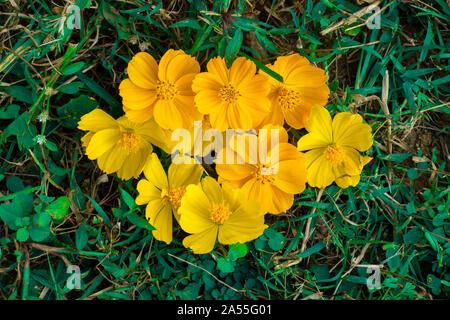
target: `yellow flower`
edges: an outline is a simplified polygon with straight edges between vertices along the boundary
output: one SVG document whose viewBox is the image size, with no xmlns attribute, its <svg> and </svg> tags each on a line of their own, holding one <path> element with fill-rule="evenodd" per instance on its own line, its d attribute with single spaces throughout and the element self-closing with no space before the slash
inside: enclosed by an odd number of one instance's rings
<svg viewBox="0 0 450 320">
<path fill-rule="evenodd" d="M 372 160 L 372 158 L 367 156 L 360 156 L 360 158 L 358 170 L 358 174 L 354 175 L 348 174 L 347 173 L 338 171 L 340 169 L 337 169 L 336 182 L 336 184 L 342 188 L 346 188 L 350 186 L 355 186 L 359 183 L 360 179 L 360 175 L 364 166 Z"/>
<path fill-rule="evenodd" d="M 240 148 L 241 152 L 236 152 L 235 159 L 240 158 L 243 164 L 227 164 L 225 153 L 230 151 L 226 149 L 217 157 L 222 157 L 224 164 L 216 164 L 216 170 L 219 176 L 219 181 L 235 188 L 241 188 L 249 199 L 258 200 L 261 204 L 263 212 L 267 212 L 275 214 L 287 211 L 293 204 L 294 195 L 300 193 L 305 189 L 306 175 L 305 155 L 297 151 L 295 147 L 288 142 L 288 136 L 286 131 L 283 127 L 269 125 L 262 128 L 256 141 L 258 147 L 256 158 L 250 154 L 250 148 L 245 147 L 245 156 L 243 155 L 244 149 Z M 278 130 L 278 144 L 271 142 L 274 138 L 271 130 Z M 262 129 L 267 130 L 267 135 L 262 135 Z M 235 147 L 235 151 L 239 148 L 232 143 L 231 148 Z M 266 152 L 261 152 L 262 148 L 266 148 Z M 246 146 L 250 146 L 250 142 L 246 142 Z M 246 138 L 252 138 L 248 134 Z M 264 142 L 267 137 L 267 143 Z"/>
<path fill-rule="evenodd" d="M 306 153 L 307 173 L 308 184 L 314 187 L 323 188 L 331 184 L 335 181 L 340 187 L 345 188 L 349 186 L 355 186 L 359 183 L 362 167 L 372 159 L 369 157 L 362 157 L 359 152 L 367 151 L 373 144 L 371 128 L 368 124 L 363 123 L 360 115 L 347 112 L 337 113 L 333 120 L 326 108 L 317 106 L 313 110 L 312 116 L 310 121 L 306 128 L 309 133 L 302 137 L 298 142 L 298 148 L 300 151 L 311 150 Z"/>
<path fill-rule="evenodd" d="M 268 68 L 274 71 L 283 77 L 283 83 L 268 75 L 270 86 L 270 92 L 269 96 L 271 103 L 271 112 L 263 121 L 260 126 L 267 124 L 283 125 L 285 119 L 288 125 L 296 129 L 304 128 L 310 119 L 312 107 L 315 105 L 325 106 L 330 92 L 326 82 L 328 77 L 322 69 L 312 66 L 307 59 L 297 54 L 278 57 L 276 61 L 272 64 L 267 65 Z"/>
<path fill-rule="evenodd" d="M 181 205 L 179 209 L 180 217 L 180 225 L 183 230 L 192 234 L 183 239 L 183 246 L 190 248 L 197 254 L 203 254 L 208 253 L 213 249 L 217 238 L 219 243 L 229 245 L 229 244 L 242 243 L 253 240 L 260 236 L 267 227 L 264 223 L 264 214 L 261 212 L 259 202 L 247 200 L 239 189 L 232 189 L 226 186 L 221 187 L 217 181 L 210 177 L 206 177 L 201 181 L 201 185 L 190 185 L 186 188 L 186 192 L 181 201 Z"/>
<path fill-rule="evenodd" d="M 100 109 L 96 109 L 81 117 L 78 123 L 78 129 L 90 132 L 83 136 L 81 140 L 84 147 L 86 147 L 86 153 L 89 159 L 93 160 L 97 159 L 98 166 L 103 171 L 108 174 L 116 172 L 118 177 L 122 179 L 127 180 L 133 177 L 137 178 L 142 171 L 146 160 L 148 156 L 152 151 L 152 144 L 167 150 L 165 147 L 169 138 L 168 133 L 163 130 L 152 120 L 137 124 L 130 121 L 124 116 L 116 120 Z"/>
<path fill-rule="evenodd" d="M 135 201 L 138 205 L 147 204 L 146 209 L 146 217 L 151 225 L 156 228 L 152 232 L 155 239 L 166 242 L 168 245 L 172 240 L 172 236 L 173 214 L 178 222 L 179 220 L 178 209 L 182 198 L 186 191 L 186 186 L 199 183 L 203 170 L 200 165 L 178 164 L 171 164 L 168 170 L 167 176 L 156 154 L 154 152 L 149 158 L 144 170 L 145 179 L 141 179 L 138 183 L 137 188 L 139 194 Z"/>
<path fill-rule="evenodd" d="M 138 122 L 142 122 L 147 120 L 154 116 L 156 122 L 164 129 L 172 129 L 184 128 L 188 129 L 193 126 L 193 121 L 200 119 L 200 115 L 194 104 L 194 94 L 191 88 L 193 78 L 200 72 L 200 67 L 196 59 L 186 54 L 181 50 L 174 50 L 170 49 L 162 56 L 159 66 L 151 55 L 145 52 L 140 52 L 134 56 L 128 65 L 127 71 L 129 78 L 122 81 L 119 87 L 120 93 L 123 99 L 123 107 L 127 116 L 131 121 Z"/>
<path fill-rule="evenodd" d="M 210 115 L 211 126 L 225 132 L 227 128 L 247 130 L 253 128 L 268 114 L 270 107 L 270 103 L 267 97 L 269 90 L 269 85 L 265 76 L 256 74 L 256 66 L 253 62 L 242 57 L 237 58 L 232 64 L 231 68 L 227 68 L 224 58 L 217 57 L 210 60 L 207 65 L 207 72 L 199 73 L 195 78 L 193 82 L 192 89 L 196 94 L 195 99 L 195 103 L 201 113 Z"/>
</svg>

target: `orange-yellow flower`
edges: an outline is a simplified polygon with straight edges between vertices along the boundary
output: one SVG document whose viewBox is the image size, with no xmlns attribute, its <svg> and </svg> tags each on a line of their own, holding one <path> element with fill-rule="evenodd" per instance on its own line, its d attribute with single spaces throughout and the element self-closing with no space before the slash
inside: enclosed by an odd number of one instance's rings
<svg viewBox="0 0 450 320">
<path fill-rule="evenodd" d="M 257 152 L 252 153 L 251 134 L 247 135 L 248 141 L 244 147 L 241 146 L 237 143 L 232 142 L 229 148 L 234 149 L 235 164 L 227 164 L 226 154 L 230 149 L 224 149 L 218 156 L 219 161 L 224 163 L 216 165 L 216 170 L 219 176 L 219 181 L 225 185 L 229 185 L 235 188 L 240 188 L 246 195 L 250 199 L 258 200 L 261 204 L 263 211 L 276 214 L 286 211 L 293 205 L 294 195 L 300 193 L 305 189 L 306 175 L 305 155 L 297 151 L 295 147 L 288 142 L 288 136 L 286 131 L 283 127 L 268 125 L 259 130 L 259 134 L 256 140 Z M 275 134 L 270 130 L 277 130 L 278 134 L 278 144 L 275 140 Z M 236 161 L 240 157 L 241 165 Z M 266 152 L 262 152 L 264 147 Z"/>
<path fill-rule="evenodd" d="M 312 116 L 310 121 L 306 128 L 309 133 L 302 137 L 298 142 L 298 150 L 302 151 L 311 150 L 306 153 L 307 175 L 308 184 L 314 187 L 323 188 L 331 184 L 335 181 L 340 188 L 345 188 L 349 186 L 356 186 L 360 180 L 360 175 L 364 165 L 372 159 L 366 156 L 361 156 L 359 152 L 367 151 L 373 144 L 371 128 L 368 124 L 363 123 L 360 115 L 347 112 L 337 113 L 333 120 L 325 107 L 314 107 Z"/>
<path fill-rule="evenodd" d="M 131 121 L 138 122 L 142 122 L 154 117 L 156 122 L 164 129 L 172 129 L 184 128 L 188 129 L 193 126 L 193 121 L 200 119 L 200 115 L 194 104 L 194 94 L 191 88 L 192 82 L 196 74 L 200 73 L 200 68 L 199 64 L 194 57 L 186 54 L 181 50 L 176 50 L 170 49 L 162 56 L 159 66 L 151 55 L 145 52 L 140 52 L 134 56 L 128 65 L 127 71 L 129 78 L 122 81 L 119 87 L 120 93 L 123 99 L 123 107 L 127 116 Z"/>
<path fill-rule="evenodd" d="M 179 209 L 180 217 L 180 225 L 183 230 L 191 234 L 183 240 L 183 245 L 188 248 L 192 249 L 195 254 L 203 254 L 208 253 L 213 250 L 216 240 L 222 244 L 228 245 L 238 243 L 243 243 L 250 241 L 259 237 L 267 227 L 264 223 L 264 215 L 261 211 L 260 204 L 256 201 L 247 200 L 244 194 L 239 189 L 232 189 L 226 186 L 221 187 L 217 181 L 210 177 L 206 177 L 201 181 L 201 185 L 190 185 L 186 188 L 186 192 L 181 201 L 181 205 Z"/>
<path fill-rule="evenodd" d="M 252 61 L 242 57 L 237 58 L 232 64 L 230 68 L 227 67 L 225 59 L 218 57 L 211 59 L 207 65 L 207 72 L 198 73 L 193 82 L 192 89 L 196 94 L 195 99 L 195 103 L 201 113 L 210 115 L 209 116 L 212 127 L 224 131 L 228 128 L 245 130 L 253 128 L 268 114 L 270 107 L 270 103 L 267 96 L 269 92 L 269 85 L 265 76 L 256 74 L 256 66 Z"/>
<path fill-rule="evenodd" d="M 288 125 L 296 129 L 304 128 L 310 119 L 312 107 L 315 105 L 325 106 L 330 92 L 326 82 L 328 77 L 322 69 L 312 66 L 306 58 L 296 54 L 278 57 L 276 61 L 272 64 L 267 65 L 268 68 L 274 71 L 283 77 L 283 83 L 268 75 L 270 86 L 270 92 L 269 96 L 271 103 L 271 112 L 262 122 L 260 126 L 267 124 L 283 125 L 285 120 Z M 258 72 L 263 73 L 263 69 Z"/>
<path fill-rule="evenodd" d="M 179 221 L 178 209 L 182 198 L 186 191 L 186 186 L 199 183 L 203 170 L 200 165 L 188 164 L 171 164 L 168 170 L 167 176 L 156 154 L 154 153 L 149 157 L 144 169 L 145 179 L 141 179 L 138 183 L 137 188 L 139 194 L 135 201 L 138 205 L 147 204 L 146 209 L 146 217 L 151 225 L 156 229 L 151 232 L 156 239 L 167 243 L 168 245 L 172 240 L 173 215 Z"/>
<path fill-rule="evenodd" d="M 166 146 L 169 138 L 168 133 L 160 128 L 152 119 L 142 123 L 135 123 L 130 121 L 124 116 L 116 120 L 100 109 L 96 109 L 81 117 L 78 123 L 78 128 L 89 132 L 83 136 L 81 140 L 84 147 L 86 147 L 86 153 L 89 159 L 93 160 L 97 159 L 98 166 L 101 170 L 108 174 L 116 172 L 118 177 L 122 179 L 127 180 L 133 177 L 137 178 L 142 171 L 147 158 L 152 151 L 152 144 L 161 147 L 167 151 Z"/>
</svg>

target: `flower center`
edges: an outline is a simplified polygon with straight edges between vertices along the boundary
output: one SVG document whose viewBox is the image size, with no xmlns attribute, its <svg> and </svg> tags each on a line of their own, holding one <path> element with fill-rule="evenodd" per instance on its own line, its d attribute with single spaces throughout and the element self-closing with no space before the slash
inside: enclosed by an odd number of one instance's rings
<svg viewBox="0 0 450 320">
<path fill-rule="evenodd" d="M 163 189 L 161 193 L 161 197 L 163 198 L 163 203 L 167 203 L 168 200 L 174 208 L 178 208 L 180 204 L 182 198 L 185 193 L 186 189 L 183 187 L 174 187 L 167 190 L 168 189 Z"/>
<path fill-rule="evenodd" d="M 278 102 L 284 112 L 291 111 L 295 109 L 299 103 L 301 98 L 300 99 L 300 94 L 296 91 L 282 87 L 281 87 L 278 92 Z"/>
<path fill-rule="evenodd" d="M 271 167 L 269 166 L 271 165 L 266 165 L 258 164 L 257 167 L 255 174 L 256 178 L 256 180 L 263 184 L 269 184 L 273 183 L 275 179 L 274 174 L 275 168 Z"/>
<path fill-rule="evenodd" d="M 140 140 L 139 136 L 138 136 L 132 132 L 128 131 L 124 132 L 123 132 L 119 140 L 118 144 L 124 149 L 128 152 L 133 152 L 140 148 Z"/>
<path fill-rule="evenodd" d="M 339 146 L 335 145 L 331 145 L 326 148 L 325 153 L 325 159 L 331 163 L 333 165 L 337 165 L 341 163 L 344 159 L 344 150 Z"/>
<path fill-rule="evenodd" d="M 214 204 L 210 209 L 210 216 L 212 221 L 217 224 L 223 224 L 229 217 L 231 213 L 231 212 L 228 207 L 223 203 L 219 204 Z"/>
<path fill-rule="evenodd" d="M 175 85 L 169 82 L 162 81 L 158 81 L 157 83 L 156 90 L 156 94 L 158 99 L 163 100 L 172 100 L 175 96 L 177 94 L 177 90 L 175 87 Z"/>
<path fill-rule="evenodd" d="M 219 92 L 219 96 L 222 100 L 227 102 L 230 103 L 235 102 L 240 95 L 241 97 L 241 95 L 238 90 L 237 90 L 230 84 L 228 84 L 220 89 Z"/>
</svg>

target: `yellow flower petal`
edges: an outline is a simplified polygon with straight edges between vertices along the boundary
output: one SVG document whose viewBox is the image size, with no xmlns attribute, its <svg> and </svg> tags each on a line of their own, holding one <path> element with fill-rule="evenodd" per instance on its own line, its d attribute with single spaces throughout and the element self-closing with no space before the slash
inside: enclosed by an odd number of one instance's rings
<svg viewBox="0 0 450 320">
<path fill-rule="evenodd" d="M 172 163 L 168 170 L 168 179 L 170 187 L 175 187 L 186 186 L 190 184 L 198 184 L 203 173 L 203 169 L 201 165 L 195 164 L 176 164 Z"/>
<path fill-rule="evenodd" d="M 164 81 L 168 80 L 169 75 L 168 74 L 168 67 L 172 60 L 176 58 L 177 56 L 185 54 L 182 50 L 176 50 L 170 49 L 162 56 L 158 66 L 158 78 L 160 81 Z"/>
<path fill-rule="evenodd" d="M 212 226 L 212 227 L 200 233 L 193 234 L 183 239 L 183 245 L 187 248 L 191 248 L 195 254 L 205 254 L 211 252 L 213 249 L 217 238 L 218 228 L 217 226 Z"/>
<path fill-rule="evenodd" d="M 290 193 L 287 193 L 281 190 L 274 186 L 272 188 L 273 200 L 274 198 L 273 204 L 273 208 L 269 212 L 276 214 L 280 213 L 285 212 L 291 208 L 293 204 L 294 200 L 294 195 Z"/>
<path fill-rule="evenodd" d="M 240 89 L 243 83 L 247 82 L 252 83 L 252 77 L 256 72 L 256 65 L 252 61 L 247 59 L 244 57 L 237 57 L 233 62 L 229 72 L 230 83 L 238 89 Z M 268 90 L 268 85 L 265 83 L 266 79 L 263 80 L 267 92 Z M 260 90 L 260 88 L 254 87 L 255 89 Z M 256 78 L 254 79 L 257 83 Z"/>
<path fill-rule="evenodd" d="M 158 79 L 157 78 L 158 67 L 156 62 L 154 58 L 149 54 L 145 52 L 140 52 L 131 59 L 128 65 L 127 71 L 130 79 L 134 84 L 142 88 L 147 89 L 154 89 L 156 85 Z"/>
<path fill-rule="evenodd" d="M 333 183 L 335 179 L 332 166 L 330 162 L 325 159 L 324 150 L 322 149 L 315 149 L 306 153 L 307 163 L 307 181 L 310 186 L 314 187 L 323 188 Z"/>
<path fill-rule="evenodd" d="M 297 143 L 297 147 L 299 151 L 303 151 L 312 149 L 321 148 L 325 148 L 330 144 L 329 141 L 325 140 L 323 135 L 322 134 L 318 134 L 315 132 L 310 132 L 299 139 Z"/>
<path fill-rule="evenodd" d="M 304 159 L 294 160 L 280 161 L 278 171 L 274 176 L 275 179 L 273 184 L 281 190 L 287 193 L 296 194 L 301 193 L 305 189 L 306 177 L 307 173 Z"/>
<path fill-rule="evenodd" d="M 78 123 L 78 129 L 85 131 L 91 131 L 96 132 L 105 129 L 110 129 L 117 128 L 118 124 L 116 123 L 115 119 L 101 109 L 95 109 L 87 114 L 86 114 L 81 117 Z"/>
<path fill-rule="evenodd" d="M 164 100 L 159 100 L 156 104 L 154 110 L 154 116 L 155 120 L 162 128 L 167 129 L 174 130 L 179 128 L 183 128 L 183 119 L 180 112 L 173 102 Z"/>
<path fill-rule="evenodd" d="M 161 194 L 161 190 L 159 189 L 153 184 L 147 180 L 143 179 L 138 182 L 137 187 L 138 195 L 135 200 L 136 204 L 138 205 L 142 205 L 154 200 L 160 199 Z"/>
<path fill-rule="evenodd" d="M 133 84 L 130 79 L 125 79 L 120 83 L 119 88 L 119 93 L 126 108 L 133 110 L 139 110 L 149 108 L 153 106 L 156 101 L 156 91 L 153 89 L 143 89 Z"/>
<path fill-rule="evenodd" d="M 223 225 L 219 227 L 218 237 L 219 243 L 226 244 L 244 243 L 257 238 L 262 234 L 267 227 L 264 223 L 264 216 L 261 211 L 260 205 L 258 201 L 249 201 L 232 213 L 230 217 Z"/>
<path fill-rule="evenodd" d="M 371 128 L 368 124 L 362 123 L 362 117 L 357 114 L 352 114 L 347 112 L 338 113 L 334 118 L 332 126 L 333 130 L 334 140 L 338 145 L 353 148 L 363 152 L 367 150 L 371 147 L 373 143 L 371 131 Z"/>
<path fill-rule="evenodd" d="M 158 157 L 154 152 L 148 158 L 143 170 L 146 178 L 158 188 L 161 190 L 164 189 L 168 189 L 168 182 L 166 174 Z"/>
<path fill-rule="evenodd" d="M 306 128 L 307 132 L 312 132 L 318 136 L 322 141 L 328 141 L 330 145 L 333 140 L 332 125 L 332 120 L 330 115 L 325 107 L 314 106 L 312 110 L 312 113 L 310 121 Z"/>
<path fill-rule="evenodd" d="M 128 109 L 124 104 L 123 109 L 128 119 L 136 123 L 141 123 L 147 121 L 153 117 L 154 105 L 156 104 L 154 104 L 149 107 L 144 109 L 136 110 Z"/>
<path fill-rule="evenodd" d="M 167 242 L 165 243 L 170 244 L 172 240 L 172 232 L 173 220 L 171 207 L 168 205 L 166 205 L 159 199 L 149 202 L 146 208 L 146 216 L 150 224 L 156 229 L 152 231 L 153 235 L 157 240 Z"/>
<path fill-rule="evenodd" d="M 116 145 L 120 137 L 120 132 L 116 129 L 105 129 L 95 133 L 92 137 L 88 146 L 86 150 L 86 154 L 88 155 L 89 159 L 93 160 L 96 159 Z"/>
<path fill-rule="evenodd" d="M 222 202 L 223 201 L 223 197 L 222 190 L 218 182 L 214 179 L 208 176 L 201 181 L 201 184 L 203 191 L 208 198 L 210 203 L 213 204 L 218 204 Z"/>
<path fill-rule="evenodd" d="M 165 80 L 166 80 L 172 83 L 176 83 L 179 79 L 188 74 L 193 74 L 191 80 L 192 81 L 195 75 L 200 72 L 200 66 L 194 57 L 183 53 L 178 55 L 168 62 Z"/>
<path fill-rule="evenodd" d="M 200 186 L 196 185 L 190 185 L 186 187 L 186 192 L 181 201 L 180 207 L 178 211 L 180 218 L 179 223 L 183 230 L 189 233 L 196 233 L 201 232 L 208 228 L 214 224 L 210 218 L 210 201 Z"/>
<path fill-rule="evenodd" d="M 229 70 L 226 65 L 225 59 L 224 59 L 220 57 L 216 57 L 211 59 L 210 59 L 208 63 L 207 64 L 207 71 L 214 74 L 218 76 L 217 80 L 219 81 L 221 85 L 225 85 L 229 83 Z"/>
</svg>

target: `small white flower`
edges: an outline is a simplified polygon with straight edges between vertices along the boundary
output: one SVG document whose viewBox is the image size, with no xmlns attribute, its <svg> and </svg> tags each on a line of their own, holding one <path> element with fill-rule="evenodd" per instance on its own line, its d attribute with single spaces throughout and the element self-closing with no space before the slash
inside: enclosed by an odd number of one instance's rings
<svg viewBox="0 0 450 320">
<path fill-rule="evenodd" d="M 42 145 L 46 143 L 46 137 L 43 135 L 38 135 L 34 138 L 36 142 L 40 145 Z"/>
<path fill-rule="evenodd" d="M 38 118 L 39 122 L 42 122 L 43 123 L 47 121 L 49 117 L 48 113 L 46 112 L 41 112 L 43 113 L 39 114 Z"/>
</svg>

